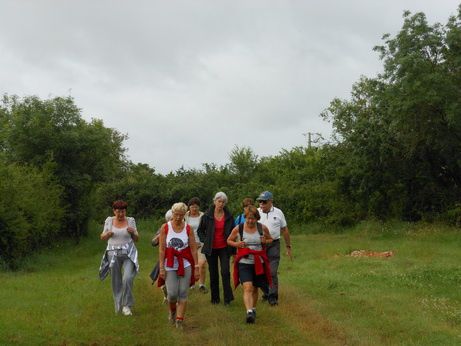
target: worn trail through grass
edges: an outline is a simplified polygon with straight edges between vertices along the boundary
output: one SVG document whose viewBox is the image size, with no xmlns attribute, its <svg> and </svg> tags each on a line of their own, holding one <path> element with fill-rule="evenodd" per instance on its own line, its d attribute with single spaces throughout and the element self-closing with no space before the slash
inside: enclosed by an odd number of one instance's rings
<svg viewBox="0 0 461 346">
<path fill-rule="evenodd" d="M 166 306 L 160 289 L 152 285 L 148 276 L 158 254 L 149 241 L 153 232 L 144 231 L 138 244 L 141 270 L 135 280 L 134 291 L 136 302 L 131 317 L 114 315 L 110 279 L 100 282 L 97 273 L 104 246 L 98 239 L 99 227 L 95 227 L 90 236 L 77 245 L 70 243 L 60 245 L 36 255 L 18 272 L 0 272 L 0 345 L 280 345 L 461 345 L 461 238 L 457 229 L 441 229 L 430 225 L 424 228 L 408 225 L 376 231 L 365 228 L 340 234 L 292 235 L 295 258 L 292 262 L 282 256 L 280 271 L 280 304 L 274 308 L 263 302 L 258 303 L 256 325 L 246 325 L 241 286 L 234 291 L 235 299 L 230 306 L 211 305 L 209 296 L 194 290 L 190 292 L 184 331 L 178 331 L 168 323 Z M 396 254 L 390 258 L 355 258 L 345 255 L 359 249 L 378 251 L 394 250 Z M 140 230 L 152 229 L 151 225 L 140 223 Z"/>
</svg>

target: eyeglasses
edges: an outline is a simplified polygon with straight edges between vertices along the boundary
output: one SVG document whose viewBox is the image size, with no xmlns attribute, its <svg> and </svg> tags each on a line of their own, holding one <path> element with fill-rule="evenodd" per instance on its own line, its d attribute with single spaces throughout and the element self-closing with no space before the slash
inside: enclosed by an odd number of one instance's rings
<svg viewBox="0 0 461 346">
<path fill-rule="evenodd" d="M 265 204 L 269 201 L 262 200 L 258 202 L 261 204 Z"/>
</svg>

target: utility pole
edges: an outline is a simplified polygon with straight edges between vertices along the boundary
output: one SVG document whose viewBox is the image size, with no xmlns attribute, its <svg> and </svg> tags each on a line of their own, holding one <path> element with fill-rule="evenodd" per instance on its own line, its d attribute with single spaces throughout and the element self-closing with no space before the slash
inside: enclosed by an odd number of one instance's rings
<svg viewBox="0 0 461 346">
<path fill-rule="evenodd" d="M 307 132 L 302 134 L 303 136 L 307 137 L 308 147 L 308 149 L 311 149 L 312 145 L 312 143 L 317 143 L 320 139 L 324 139 L 323 138 L 320 133 Z M 316 136 L 315 140 L 314 137 L 314 136 Z"/>
</svg>

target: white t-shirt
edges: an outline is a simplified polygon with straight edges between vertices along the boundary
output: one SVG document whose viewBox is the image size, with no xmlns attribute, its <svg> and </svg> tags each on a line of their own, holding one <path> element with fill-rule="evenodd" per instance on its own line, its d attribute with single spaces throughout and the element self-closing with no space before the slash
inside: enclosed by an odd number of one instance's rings
<svg viewBox="0 0 461 346">
<path fill-rule="evenodd" d="M 197 243 L 201 243 L 197 233 L 197 230 L 200 224 L 200 221 L 203 214 L 203 212 L 200 212 L 199 216 L 197 216 L 193 217 L 187 214 L 186 213 L 185 220 L 187 224 L 189 224 L 194 233 L 195 239 Z"/>
<path fill-rule="evenodd" d="M 259 222 L 265 225 L 269 230 L 271 237 L 275 240 L 280 239 L 281 228 L 287 227 L 287 223 L 284 215 L 282 211 L 276 207 L 272 207 L 268 213 L 263 212 L 261 208 L 257 208 L 260 214 L 260 218 Z"/>
<path fill-rule="evenodd" d="M 108 240 L 108 244 L 113 246 L 117 246 L 122 245 L 129 243 L 132 239 L 130 234 L 127 230 L 127 227 L 119 228 L 112 226 L 112 232 L 114 232 L 113 236 Z"/>
<path fill-rule="evenodd" d="M 186 223 L 182 231 L 178 233 L 174 231 L 170 220 L 168 223 L 168 231 L 166 239 L 166 247 L 172 247 L 179 251 L 183 250 L 189 246 L 188 242 L 189 240 L 187 232 Z M 169 267 L 166 265 L 167 261 L 165 257 L 165 270 L 170 271 L 177 270 L 179 266 L 177 259 L 175 255 L 173 267 Z M 184 268 L 191 266 L 190 262 L 184 258 Z"/>
<path fill-rule="evenodd" d="M 108 239 L 108 244 L 112 246 L 120 246 L 128 243 L 132 241 L 131 234 L 127 230 L 128 227 L 132 227 L 136 229 L 136 223 L 134 217 L 127 217 L 127 227 L 119 228 L 113 226 L 113 221 L 115 217 L 107 217 L 105 221 L 104 232 L 105 233 L 110 231 L 114 231 L 114 235 Z"/>
</svg>

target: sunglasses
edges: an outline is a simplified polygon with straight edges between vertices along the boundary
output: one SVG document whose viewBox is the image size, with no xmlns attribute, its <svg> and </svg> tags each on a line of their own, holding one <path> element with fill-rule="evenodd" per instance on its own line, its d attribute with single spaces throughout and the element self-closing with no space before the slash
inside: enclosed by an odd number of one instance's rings
<svg viewBox="0 0 461 346">
<path fill-rule="evenodd" d="M 260 200 L 262 201 L 259 201 L 260 204 L 265 204 L 269 201 Z"/>
</svg>

